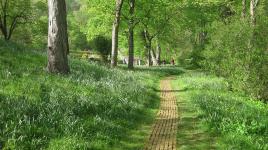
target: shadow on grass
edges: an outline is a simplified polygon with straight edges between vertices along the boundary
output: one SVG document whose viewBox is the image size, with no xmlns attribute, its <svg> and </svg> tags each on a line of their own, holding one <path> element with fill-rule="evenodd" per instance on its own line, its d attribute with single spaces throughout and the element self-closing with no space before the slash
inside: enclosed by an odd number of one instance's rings
<svg viewBox="0 0 268 150">
<path fill-rule="evenodd" d="M 188 90 L 186 87 L 185 89 L 179 90 L 156 90 L 156 92 L 160 92 L 171 93 L 175 93 L 184 92 Z"/>
<path fill-rule="evenodd" d="M 172 87 L 176 90 L 165 91 L 168 92 L 173 92 L 176 94 L 179 117 L 177 135 L 177 149 L 182 150 L 210 150 L 217 149 L 217 142 L 216 144 L 217 137 L 216 135 L 212 135 L 206 123 L 203 122 L 202 113 L 198 112 L 195 105 L 191 101 L 189 98 L 194 89 L 178 84 L 178 79 L 175 79 L 172 83 Z"/>
<path fill-rule="evenodd" d="M 133 128 L 128 130 L 124 137 L 121 139 L 120 140 L 118 144 L 113 146 L 113 147 L 108 148 L 107 150 L 121 150 L 119 149 L 126 150 L 140 150 L 144 148 L 144 146 L 145 142 L 149 135 L 151 131 L 152 125 L 155 119 L 155 116 L 159 106 L 160 98 L 158 94 L 154 92 L 154 96 L 151 92 L 151 97 L 149 101 L 148 99 L 148 103 L 146 107 L 148 108 L 147 112 L 142 115 L 143 114 L 139 114 L 141 115 L 139 121 L 135 123 L 135 127 L 134 125 Z"/>
<path fill-rule="evenodd" d="M 152 82 L 152 84 L 148 84 L 147 89 L 147 93 L 146 95 L 148 96 L 145 103 L 146 111 L 147 112 L 143 114 L 139 114 L 139 118 L 135 125 L 131 128 L 133 129 L 128 130 L 124 137 L 120 140 L 118 144 L 113 146 L 108 149 L 111 150 L 118 150 L 122 149 L 127 150 L 139 150 L 143 149 L 146 141 L 150 134 L 153 122 L 155 121 L 156 114 L 158 110 L 160 103 L 160 93 L 159 93 L 155 91 L 160 91 L 158 88 L 160 78 L 159 74 L 155 75 L 154 73 L 153 75 L 149 77 L 154 77 L 151 79 L 147 79 L 153 81 Z M 133 70 L 135 71 L 146 72 L 145 70 Z M 150 71 L 149 74 L 153 74 Z M 146 79 L 142 79 L 145 80 L 147 80 Z M 143 81 L 146 82 L 148 81 Z"/>
<path fill-rule="evenodd" d="M 215 138 L 217 137 L 214 137 L 209 133 L 207 128 L 204 123 L 203 123 L 199 113 L 197 112 L 195 108 L 192 103 L 188 101 L 184 98 L 180 98 L 180 100 L 178 100 L 178 106 L 180 117 L 178 128 L 177 137 L 177 145 L 178 149 L 183 150 L 190 150 L 194 149 L 197 150 L 212 149 L 216 149 L 215 144 Z"/>
<path fill-rule="evenodd" d="M 135 67 L 133 71 L 142 72 L 146 72 L 151 73 L 158 76 L 163 77 L 176 75 L 180 75 L 186 72 L 185 71 L 183 68 L 176 66 L 154 66 L 150 67 L 146 66 L 137 66 L 139 67 Z M 127 66 L 122 65 L 120 66 L 119 67 L 119 68 L 124 70 L 128 70 Z"/>
<path fill-rule="evenodd" d="M 128 134 L 125 135 L 129 135 L 131 136 L 126 136 L 125 138 L 121 140 L 119 144 L 112 148 L 109 148 L 109 150 L 120 150 L 118 149 L 127 150 L 140 150 L 144 148 L 144 146 L 146 139 L 149 135 L 151 130 L 151 126 L 154 120 L 154 117 L 149 117 L 145 119 L 142 125 L 143 126 L 140 126 L 136 129 L 131 130 Z M 154 116 L 153 112 L 152 115 Z"/>
</svg>

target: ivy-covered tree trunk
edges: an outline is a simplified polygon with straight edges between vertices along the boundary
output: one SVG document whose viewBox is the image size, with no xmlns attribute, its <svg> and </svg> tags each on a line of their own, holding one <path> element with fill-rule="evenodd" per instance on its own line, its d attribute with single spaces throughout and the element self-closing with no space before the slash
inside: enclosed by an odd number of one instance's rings
<svg viewBox="0 0 268 150">
<path fill-rule="evenodd" d="M 68 43 L 67 26 L 67 20 L 66 5 L 65 0 L 48 0 L 49 21 L 48 34 L 48 63 L 47 70 L 51 73 L 60 73 L 65 74 L 69 73 L 70 69 L 69 70 L 68 59 L 69 47 Z"/>
<path fill-rule="evenodd" d="M 256 23 L 256 21 L 255 10 L 257 5 L 257 1 L 255 0 L 250 0 L 250 8 L 251 22 L 254 27 Z"/>
<path fill-rule="evenodd" d="M 130 11 L 129 9 L 130 13 L 129 28 L 129 34 L 128 32 L 129 36 L 128 39 L 129 41 L 128 40 L 129 48 L 129 58 L 128 62 L 129 60 L 128 67 L 129 69 L 133 69 L 134 67 L 134 16 L 135 4 L 135 0 L 131 0 L 129 1 Z"/>
<path fill-rule="evenodd" d="M 118 52 L 118 36 L 120 23 L 121 13 L 122 8 L 124 0 L 116 0 L 115 18 L 114 20 L 112 32 L 112 45 L 111 62 L 111 67 L 115 67 L 117 66 Z"/>
<path fill-rule="evenodd" d="M 242 0 L 242 19 L 245 19 L 246 17 L 246 0 Z"/>
<path fill-rule="evenodd" d="M 149 34 L 147 30 L 148 29 L 144 29 L 143 33 L 144 39 L 143 37 L 144 41 L 146 50 L 148 59 L 147 60 L 147 64 L 149 67 L 152 66 L 152 59 L 151 54 L 152 56 L 151 52 L 152 54 L 151 49 L 152 51 L 152 45 L 151 47 L 152 43 L 152 39 Z"/>
</svg>

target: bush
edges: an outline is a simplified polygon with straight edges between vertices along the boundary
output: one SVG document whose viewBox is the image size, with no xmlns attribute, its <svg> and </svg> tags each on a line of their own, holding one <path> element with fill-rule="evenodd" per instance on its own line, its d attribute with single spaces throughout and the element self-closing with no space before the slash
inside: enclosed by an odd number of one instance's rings
<svg viewBox="0 0 268 150">
<path fill-rule="evenodd" d="M 104 62 L 108 62 L 108 57 L 111 53 L 112 44 L 111 39 L 109 39 L 103 36 L 96 36 L 91 42 L 91 44 L 92 48 L 100 53 L 102 57 Z"/>
<path fill-rule="evenodd" d="M 208 124 L 210 129 L 213 133 L 218 135 L 217 143 L 220 148 L 217 149 L 255 149 L 266 150 L 268 147 L 268 109 L 267 105 L 261 102 L 251 99 L 250 97 L 242 96 L 243 94 L 236 92 L 237 93 L 228 91 L 228 85 L 224 79 L 206 75 L 207 74 L 194 72 L 192 73 L 188 73 L 182 76 L 179 80 L 180 81 L 179 86 L 186 90 L 185 90 L 189 96 L 188 96 L 192 103 L 196 105 L 197 111 L 201 112 L 202 115 L 200 117 Z"/>
<path fill-rule="evenodd" d="M 255 98 L 262 99 L 268 99 L 266 95 L 267 91 L 268 79 L 268 67 L 267 62 L 268 64 L 267 46 L 266 48 L 268 42 L 266 37 L 268 33 L 263 32 L 267 25 L 260 25 L 255 29 L 249 24 L 242 22 L 238 19 L 238 21 L 234 21 L 226 25 L 222 23 L 214 23 L 211 36 L 211 43 L 208 45 L 203 53 L 205 59 L 202 63 L 202 67 L 218 75 L 226 78 L 230 84 L 230 89 L 237 91 L 242 91 L 251 96 Z"/>
<path fill-rule="evenodd" d="M 89 46 L 89 42 L 88 42 L 86 34 L 81 31 L 81 26 L 75 18 L 75 16 L 73 15 L 69 15 L 68 24 L 69 25 L 68 28 L 69 40 L 70 50 L 73 51 L 81 51 L 88 50 L 92 47 Z"/>
<path fill-rule="evenodd" d="M 228 93 L 206 92 L 203 91 L 202 93 L 197 93 L 191 98 L 197 103 L 204 113 L 205 118 L 209 123 L 212 128 L 224 135 L 227 140 L 226 142 L 230 145 L 227 147 L 231 147 L 234 149 L 262 149 L 264 150 L 268 148 L 267 141 L 268 143 L 268 130 L 267 126 L 268 122 L 268 108 L 263 104 L 255 102 L 248 98 L 238 96 Z"/>
</svg>

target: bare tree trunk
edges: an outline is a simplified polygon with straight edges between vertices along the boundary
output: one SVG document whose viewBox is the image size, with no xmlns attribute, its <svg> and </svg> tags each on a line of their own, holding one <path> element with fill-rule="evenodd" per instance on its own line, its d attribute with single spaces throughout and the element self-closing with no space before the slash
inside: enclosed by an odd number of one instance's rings
<svg viewBox="0 0 268 150">
<path fill-rule="evenodd" d="M 242 19 L 245 19 L 246 17 L 246 0 L 242 0 Z"/>
<path fill-rule="evenodd" d="M 134 16 L 135 4 L 135 0 L 131 0 L 129 1 L 130 11 L 129 9 L 130 14 L 129 27 L 129 34 L 128 32 L 129 36 L 128 39 L 129 41 L 128 40 L 129 48 L 129 58 L 128 62 L 129 60 L 128 67 L 129 69 L 133 69 L 134 67 Z"/>
<path fill-rule="evenodd" d="M 118 52 L 118 36 L 120 21 L 121 16 L 121 12 L 124 0 L 116 0 L 115 18 L 114 20 L 112 32 L 112 45 L 111 62 L 111 67 L 115 67 L 117 66 Z"/>
<path fill-rule="evenodd" d="M 65 74 L 69 73 L 70 69 L 69 70 L 68 60 L 69 48 L 67 30 L 67 20 L 66 5 L 65 0 L 48 0 L 49 19 L 48 36 L 48 61 L 47 70 L 51 73 L 60 73 Z"/>
<path fill-rule="evenodd" d="M 255 10 L 257 3 L 256 2 L 258 1 L 254 0 L 250 0 L 250 8 L 251 22 L 254 27 L 256 25 L 256 21 Z"/>
</svg>

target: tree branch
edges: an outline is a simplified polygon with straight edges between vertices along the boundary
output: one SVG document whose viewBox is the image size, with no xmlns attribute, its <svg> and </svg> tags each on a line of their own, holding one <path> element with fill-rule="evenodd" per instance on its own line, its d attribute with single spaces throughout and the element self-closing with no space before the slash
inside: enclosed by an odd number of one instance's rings
<svg viewBox="0 0 268 150">
<path fill-rule="evenodd" d="M 11 24 L 8 35 L 8 41 L 10 39 L 13 32 L 16 27 L 17 23 L 17 21 L 20 17 L 20 15 L 16 15 L 18 16 L 14 17 L 11 23 Z"/>
<path fill-rule="evenodd" d="M 121 15 L 122 15 L 125 20 L 129 20 L 129 17 L 128 17 L 122 13 Z"/>
</svg>

